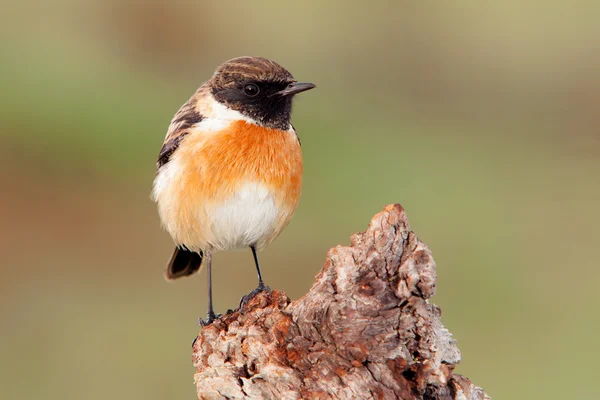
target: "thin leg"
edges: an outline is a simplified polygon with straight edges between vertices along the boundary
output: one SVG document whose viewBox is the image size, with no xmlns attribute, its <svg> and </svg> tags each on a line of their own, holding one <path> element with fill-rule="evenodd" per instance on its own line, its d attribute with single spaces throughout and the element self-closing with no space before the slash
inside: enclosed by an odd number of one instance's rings
<svg viewBox="0 0 600 400">
<path fill-rule="evenodd" d="M 208 289 L 208 309 L 207 322 L 210 323 L 214 320 L 215 316 L 213 307 L 212 292 L 212 256 L 209 252 L 206 260 L 207 262 Z"/>
<path fill-rule="evenodd" d="M 258 276 L 258 287 L 250 293 L 242 298 L 240 302 L 240 308 L 244 308 L 247 303 L 254 297 L 258 294 L 264 291 L 269 291 L 270 293 L 270 288 L 265 285 L 263 281 L 259 263 L 256 248 L 254 245 L 250 246 L 252 251 L 253 255 Z"/>
<path fill-rule="evenodd" d="M 253 244 L 250 248 L 251 248 L 255 264 L 258 276 L 258 288 L 262 288 L 265 287 L 262 276 L 258 259 L 256 248 Z"/>
<path fill-rule="evenodd" d="M 204 254 L 204 262 L 206 263 L 208 282 L 208 306 L 207 321 L 199 320 L 200 325 L 204 326 L 208 325 L 214 321 L 216 316 L 214 312 L 213 306 L 212 293 L 212 254 L 207 251 Z"/>
</svg>

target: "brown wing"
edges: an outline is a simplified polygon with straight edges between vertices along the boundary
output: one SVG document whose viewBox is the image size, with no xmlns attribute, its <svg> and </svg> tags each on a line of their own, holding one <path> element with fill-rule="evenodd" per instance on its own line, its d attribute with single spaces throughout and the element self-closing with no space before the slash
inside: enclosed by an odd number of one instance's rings
<svg viewBox="0 0 600 400">
<path fill-rule="evenodd" d="M 176 151 L 184 137 L 189 133 L 189 129 L 204 119 L 200 113 L 196 111 L 192 99 L 185 104 L 181 108 L 175 115 L 169 127 L 167 135 L 159 153 L 157 161 L 157 169 L 159 169 L 170 161 L 172 155 Z"/>
<path fill-rule="evenodd" d="M 159 169 L 170 161 L 170 159 L 175 150 L 178 148 L 181 141 L 185 135 L 189 132 L 181 132 L 178 136 L 168 140 L 164 142 L 159 153 L 157 161 L 157 169 Z"/>
</svg>

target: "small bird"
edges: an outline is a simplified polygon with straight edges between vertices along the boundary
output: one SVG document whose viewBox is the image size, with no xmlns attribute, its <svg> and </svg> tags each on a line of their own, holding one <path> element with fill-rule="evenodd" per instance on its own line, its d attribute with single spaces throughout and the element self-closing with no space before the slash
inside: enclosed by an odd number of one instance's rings
<svg viewBox="0 0 600 400">
<path fill-rule="evenodd" d="M 152 197 L 156 203 L 162 224 L 172 237 L 176 246 L 165 273 L 167 281 L 193 274 L 206 264 L 208 279 L 208 316 L 201 324 L 210 324 L 215 318 L 212 299 L 211 261 L 213 252 L 251 248 L 258 276 L 258 286 L 249 296 L 267 289 L 263 281 L 257 253 L 276 238 L 289 222 L 298 204 L 302 182 L 303 165 L 300 141 L 291 123 L 292 98 L 298 93 L 315 88 L 313 83 L 298 83 L 287 70 L 275 62 L 261 57 L 240 57 L 229 60 L 218 67 L 212 77 L 200 86 L 194 94 L 177 112 L 171 122 L 158 157 Z"/>
</svg>

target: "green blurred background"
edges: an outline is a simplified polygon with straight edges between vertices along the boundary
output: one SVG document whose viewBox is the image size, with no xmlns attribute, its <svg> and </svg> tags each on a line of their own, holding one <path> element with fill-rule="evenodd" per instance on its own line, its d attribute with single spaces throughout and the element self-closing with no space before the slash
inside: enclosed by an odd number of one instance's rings
<svg viewBox="0 0 600 400">
<path fill-rule="evenodd" d="M 308 290 L 330 247 L 348 243 L 350 234 L 364 229 L 371 216 L 388 203 L 399 202 L 407 209 L 412 227 L 433 252 L 438 265 L 438 292 L 433 301 L 443 308 L 443 321 L 458 341 L 464 361 L 456 368 L 496 399 L 557 399 L 598 398 L 595 340 L 599 334 L 598 258 L 600 211 L 600 2 L 471 1 L 449 2 L 218 2 L 109 0 L 102 2 L 66 0 L 54 2 L 3 2 L 0 29 L 0 180 L 0 267 L 0 399 L 194 399 L 190 343 L 199 330 L 195 319 L 206 314 L 205 274 L 169 284 L 163 280 L 163 269 L 173 247 L 170 237 L 160 229 L 156 209 L 149 199 L 157 154 L 172 115 L 221 62 L 239 55 L 260 55 L 279 61 L 299 79 L 317 83 L 319 89 L 298 96 L 293 120 L 302 140 L 306 171 L 302 200 L 292 224 L 261 256 L 267 283 L 296 299 Z M 232 308 L 256 283 L 250 251 L 215 256 L 216 309 Z"/>
</svg>

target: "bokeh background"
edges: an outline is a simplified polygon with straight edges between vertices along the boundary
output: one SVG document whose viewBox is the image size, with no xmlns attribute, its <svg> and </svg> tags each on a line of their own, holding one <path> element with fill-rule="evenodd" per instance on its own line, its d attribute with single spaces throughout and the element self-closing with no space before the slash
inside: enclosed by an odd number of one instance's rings
<svg viewBox="0 0 600 400">
<path fill-rule="evenodd" d="M 600 212 L 600 2 L 471 1 L 455 2 L 387 2 L 311 1 L 295 2 L 105 1 L 61 0 L 53 2 L 3 2 L 0 20 L 0 268 L 0 399 L 194 399 L 190 346 L 206 308 L 205 274 L 169 284 L 163 280 L 163 269 L 173 247 L 149 198 L 157 154 L 172 115 L 221 62 L 239 55 L 260 55 L 279 61 L 299 79 L 316 82 L 318 89 L 298 96 L 293 120 L 302 140 L 306 167 L 303 195 L 297 214 L 283 235 L 261 255 L 267 283 L 296 299 L 309 289 L 329 247 L 344 243 L 387 203 L 400 202 L 407 210 L 413 229 L 431 248 L 438 265 L 438 291 L 433 301 L 443 308 L 443 320 L 458 341 L 464 361 L 456 368 L 496 399 L 557 399 L 598 398 L 596 358 L 600 306 L 598 260 Z M 216 307 L 223 313 L 256 285 L 250 251 L 215 256 Z"/>
</svg>

